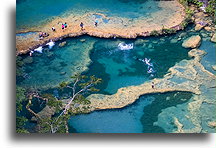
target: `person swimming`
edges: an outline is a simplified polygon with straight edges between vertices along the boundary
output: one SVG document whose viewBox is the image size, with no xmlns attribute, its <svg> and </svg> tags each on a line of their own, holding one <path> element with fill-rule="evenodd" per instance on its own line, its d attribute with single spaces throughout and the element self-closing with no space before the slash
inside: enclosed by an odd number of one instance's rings
<svg viewBox="0 0 216 148">
<path fill-rule="evenodd" d="M 154 71 L 152 67 L 149 67 L 147 73 L 154 73 Z"/>
<path fill-rule="evenodd" d="M 152 62 L 151 64 L 150 61 L 152 59 L 148 59 L 146 58 L 141 61 L 143 62 L 147 65 L 149 66 L 153 66 Z"/>
</svg>

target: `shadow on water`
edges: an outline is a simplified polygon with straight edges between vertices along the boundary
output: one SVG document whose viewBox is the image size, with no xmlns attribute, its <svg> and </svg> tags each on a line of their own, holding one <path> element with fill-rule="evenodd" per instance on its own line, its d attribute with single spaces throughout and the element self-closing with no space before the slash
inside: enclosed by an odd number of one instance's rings
<svg viewBox="0 0 216 148">
<path fill-rule="evenodd" d="M 192 97 L 192 93 L 186 92 L 168 92 L 166 93 L 159 93 L 140 96 L 134 103 L 122 108 L 118 109 L 110 109 L 95 111 L 88 114 L 84 114 L 72 116 L 68 123 L 69 123 L 71 133 L 166 133 L 165 129 L 164 129 L 154 124 L 158 120 L 158 116 L 162 111 L 162 110 L 170 107 L 174 107 L 181 104 L 185 103 Z M 173 123 L 171 123 L 172 127 L 168 128 L 172 130 L 170 132 L 174 131 L 176 128 Z M 171 121 L 166 121 L 169 122 Z"/>
</svg>

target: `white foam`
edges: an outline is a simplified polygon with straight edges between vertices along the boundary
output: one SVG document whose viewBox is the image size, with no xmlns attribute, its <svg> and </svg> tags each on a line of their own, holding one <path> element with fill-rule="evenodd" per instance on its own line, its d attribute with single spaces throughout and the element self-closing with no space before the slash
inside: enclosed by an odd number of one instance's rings
<svg viewBox="0 0 216 148">
<path fill-rule="evenodd" d="M 42 46 L 39 47 L 33 50 L 40 53 L 42 53 L 43 48 L 42 47 Z"/>
<path fill-rule="evenodd" d="M 51 41 L 45 45 L 48 45 L 49 47 L 50 50 L 55 44 L 55 42 Z"/>
<path fill-rule="evenodd" d="M 133 43 L 129 44 L 123 43 L 124 42 L 118 44 L 118 48 L 121 50 L 128 50 L 133 49 Z"/>
</svg>

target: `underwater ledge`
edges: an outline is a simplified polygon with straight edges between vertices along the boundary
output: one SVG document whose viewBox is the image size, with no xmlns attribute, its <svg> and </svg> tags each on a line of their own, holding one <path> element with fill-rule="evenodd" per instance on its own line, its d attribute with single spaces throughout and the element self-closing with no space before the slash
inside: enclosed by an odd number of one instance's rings
<svg viewBox="0 0 216 148">
<path fill-rule="evenodd" d="M 203 65 L 200 62 L 201 58 L 207 53 L 205 51 L 197 49 L 193 49 L 187 54 L 194 59 L 190 60 L 183 60 L 175 65 L 175 66 L 170 68 L 169 71 L 170 73 L 164 76 L 164 78 L 159 79 L 155 79 L 149 82 L 147 82 L 138 86 L 131 86 L 119 89 L 117 93 L 113 95 L 109 95 L 95 94 L 89 96 L 88 98 L 91 102 L 90 106 L 90 110 L 84 112 L 80 112 L 77 114 L 84 113 L 89 113 L 93 111 L 101 110 L 114 109 L 118 109 L 126 107 L 138 100 L 142 96 L 147 95 L 158 94 L 163 94 L 169 92 L 188 92 L 193 93 L 193 97 L 186 107 L 190 115 L 187 115 L 186 118 L 190 120 L 191 124 L 195 127 L 188 128 L 185 124 L 187 124 L 180 118 L 176 116 L 173 117 L 173 123 L 176 128 L 172 133 L 205 133 L 207 128 L 203 128 L 203 124 L 209 128 L 211 128 L 215 123 L 215 118 L 205 120 L 200 123 L 200 113 L 203 117 L 203 105 L 210 103 L 211 105 L 214 102 L 212 96 L 207 94 L 214 94 L 216 85 L 215 83 L 216 77 L 215 75 L 205 69 Z M 151 87 L 152 81 L 156 84 L 154 89 Z M 208 93 L 204 93 L 206 88 L 208 88 Z M 161 113 L 164 114 L 164 112 Z"/>
<path fill-rule="evenodd" d="M 210 72 L 206 70 L 200 62 L 202 56 L 206 54 L 203 50 L 196 49 L 192 49 L 189 53 L 188 52 L 189 56 L 195 58 L 191 60 L 183 60 L 174 66 L 169 69 L 169 73 L 164 76 L 164 78 L 156 78 L 152 80 L 136 86 L 130 86 L 118 89 L 117 93 L 112 95 L 96 94 L 92 94 L 86 98 L 92 103 L 88 105 L 89 109 L 89 112 L 96 110 L 122 108 L 135 102 L 140 96 L 148 94 L 161 93 L 178 91 L 181 92 L 190 92 L 197 95 L 203 94 L 200 90 L 200 85 L 205 86 L 209 88 L 213 88 L 216 87 L 215 80 L 216 80 L 216 76 Z M 154 88 L 152 88 L 152 82 L 154 82 Z M 66 103 L 70 100 L 64 100 L 64 103 Z"/>
<path fill-rule="evenodd" d="M 144 37 L 151 36 L 155 34 L 161 35 L 166 34 L 162 30 L 167 30 L 173 32 L 184 29 L 184 24 L 186 19 L 186 15 L 184 6 L 178 2 L 178 0 L 166 2 L 164 1 L 160 2 L 160 7 L 164 9 L 163 11 L 166 15 L 165 9 L 169 9 L 171 10 L 176 9 L 172 15 L 164 21 L 164 20 L 158 24 L 154 22 L 149 22 L 149 18 L 144 16 L 138 19 L 134 19 L 131 25 L 131 19 L 128 19 L 120 17 L 108 17 L 101 13 L 90 12 L 82 16 L 70 16 L 70 15 L 65 18 L 56 17 L 55 19 L 48 23 L 43 26 L 40 26 L 23 30 L 17 30 L 16 43 L 17 55 L 27 53 L 32 50 L 39 47 L 45 45 L 52 40 L 52 41 L 56 41 L 61 40 L 64 38 L 81 36 L 82 35 L 88 35 L 97 37 L 102 38 L 122 38 L 133 39 L 139 37 Z M 101 24 L 96 28 L 92 23 L 92 15 L 96 15 L 95 14 L 99 15 L 103 18 L 110 20 L 111 24 L 107 24 L 105 23 Z M 27 37 L 20 35 L 21 33 L 36 32 L 41 32 L 41 31 L 49 34 L 49 36 L 40 41 L 37 34 L 29 34 Z M 63 31 L 60 27 L 55 24 L 59 24 L 59 22 L 68 22 L 69 27 Z M 153 13 L 152 16 L 154 20 L 160 19 L 161 14 Z M 81 30 L 79 26 L 80 21 L 87 25 L 83 28 L 86 30 Z M 54 25 L 57 30 L 54 33 L 51 29 Z M 70 27 L 73 28 L 69 30 L 70 24 L 74 24 Z"/>
</svg>

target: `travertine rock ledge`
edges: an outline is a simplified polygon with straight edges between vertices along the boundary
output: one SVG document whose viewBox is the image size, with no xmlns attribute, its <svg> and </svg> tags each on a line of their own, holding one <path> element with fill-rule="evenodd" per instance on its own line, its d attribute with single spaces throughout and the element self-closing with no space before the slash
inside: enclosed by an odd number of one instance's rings
<svg viewBox="0 0 216 148">
<path fill-rule="evenodd" d="M 188 55 L 195 58 L 191 60 L 184 60 L 177 64 L 173 67 L 169 69 L 169 73 L 166 75 L 161 79 L 157 79 L 151 80 L 155 83 L 155 87 L 154 90 L 151 86 L 151 81 L 145 83 L 138 86 L 131 86 L 119 89 L 117 93 L 112 95 L 94 94 L 89 96 L 88 98 L 91 102 L 91 110 L 108 109 L 117 108 L 121 108 L 133 103 L 135 101 L 142 95 L 156 93 L 160 93 L 176 91 L 180 91 L 191 92 L 198 95 L 201 94 L 200 87 L 202 85 L 209 85 L 206 87 L 214 87 L 216 86 L 215 82 L 216 76 L 205 69 L 202 64 L 200 64 L 201 57 L 206 53 L 202 50 L 196 49 L 194 49 L 189 52 Z"/>
<path fill-rule="evenodd" d="M 180 24 L 184 21 L 185 17 L 184 7 L 176 0 L 172 1 L 161 1 L 159 6 L 162 10 L 149 14 L 149 16 L 145 16 L 138 18 L 133 19 L 118 17 L 108 17 L 103 14 L 95 12 L 91 12 L 87 13 L 83 16 L 75 16 L 71 14 L 66 17 L 59 18 L 58 17 L 44 25 L 45 26 L 40 26 L 23 30 L 18 30 L 17 33 L 36 32 L 36 33 L 28 35 L 20 35 L 20 34 L 16 36 L 16 44 L 17 54 L 25 53 L 38 47 L 45 44 L 51 40 L 56 41 L 68 37 L 74 37 L 86 34 L 93 36 L 107 38 L 117 37 L 124 38 L 135 38 L 139 36 L 150 36 L 152 31 L 161 31 L 161 28 L 178 30 L 182 29 Z M 49 36 L 41 40 L 39 40 L 38 34 L 40 31 L 45 32 L 49 34 Z M 95 15 L 100 15 L 101 19 L 99 20 L 98 27 L 94 27 Z M 61 28 L 61 23 L 65 23 L 66 21 L 69 27 L 63 31 Z M 81 30 L 79 25 L 81 21 L 84 23 L 84 29 L 86 30 Z M 51 29 L 53 27 L 57 28 L 54 33 Z M 108 22 L 104 22 L 103 19 L 108 20 Z"/>
</svg>

